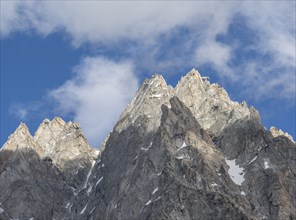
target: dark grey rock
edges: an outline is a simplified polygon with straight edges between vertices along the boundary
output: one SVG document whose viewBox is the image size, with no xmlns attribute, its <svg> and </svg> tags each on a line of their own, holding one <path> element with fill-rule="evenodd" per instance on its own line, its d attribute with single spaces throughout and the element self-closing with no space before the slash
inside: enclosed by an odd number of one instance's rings
<svg viewBox="0 0 296 220">
<path fill-rule="evenodd" d="M 196 70 L 192 70 L 180 80 L 175 89 L 169 86 L 160 75 L 154 75 L 150 80 L 145 80 L 134 99 L 122 114 L 117 123 L 98 151 L 89 146 L 78 124 L 70 122 L 66 123 L 62 119 L 44 120 L 32 138 L 25 124 L 20 125 L 0 151 L 0 219 L 129 219 L 285 219 L 296 219 L 296 145 L 290 135 L 276 128 L 267 131 L 262 125 L 258 111 L 254 107 L 249 108 L 245 102 L 239 103 L 230 100 L 225 90 L 216 84 L 211 84 L 202 78 Z"/>
</svg>

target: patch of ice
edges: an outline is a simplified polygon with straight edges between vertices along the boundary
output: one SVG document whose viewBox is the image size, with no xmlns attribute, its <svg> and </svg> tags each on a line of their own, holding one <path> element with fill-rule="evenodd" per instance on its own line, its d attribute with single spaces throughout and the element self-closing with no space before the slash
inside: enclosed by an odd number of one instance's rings
<svg viewBox="0 0 296 220">
<path fill-rule="evenodd" d="M 152 98 L 161 98 L 162 96 L 162 94 L 155 94 L 150 96 Z"/>
<path fill-rule="evenodd" d="M 69 214 L 71 211 L 72 204 L 68 203 L 67 204 L 65 208 L 68 209 Z"/>
<path fill-rule="evenodd" d="M 248 164 L 248 165 L 255 161 L 257 158 L 257 154 Z"/>
<path fill-rule="evenodd" d="M 144 151 L 148 151 L 152 146 L 153 142 L 150 142 L 149 146 L 146 148 L 141 147 L 141 150 Z"/>
<path fill-rule="evenodd" d="M 152 195 L 156 193 L 158 191 L 158 187 L 154 189 L 152 193 Z"/>
<path fill-rule="evenodd" d="M 228 173 L 231 178 L 235 184 L 240 185 L 241 185 L 244 180 L 245 180 L 244 177 L 244 173 L 243 168 L 242 168 L 237 165 L 236 166 L 235 159 L 233 160 L 225 160 L 227 164 L 230 168 L 229 167 Z"/>
<path fill-rule="evenodd" d="M 187 146 L 184 140 L 183 143 L 178 149 L 177 152 L 184 148 L 188 146 L 188 144 Z"/>
<path fill-rule="evenodd" d="M 0 214 L 4 212 L 5 210 L 4 209 L 0 207 Z"/>
<path fill-rule="evenodd" d="M 84 213 L 88 205 L 88 202 L 85 207 L 84 207 L 80 213 L 80 215 Z"/>
<path fill-rule="evenodd" d="M 87 176 L 86 181 L 83 188 L 85 189 L 87 186 L 89 178 L 92 172 L 93 166 L 94 168 L 95 161 L 93 161 L 92 164 L 91 168 L 88 173 Z"/>
<path fill-rule="evenodd" d="M 145 204 L 146 206 L 150 204 L 151 203 L 152 203 L 151 199 L 146 203 Z"/>
<path fill-rule="evenodd" d="M 97 182 L 95 186 L 96 187 L 103 179 L 103 175 Z"/>
<path fill-rule="evenodd" d="M 269 164 L 265 159 L 264 164 L 264 169 L 268 169 L 269 168 Z"/>
<path fill-rule="evenodd" d="M 160 195 L 158 198 L 153 201 L 155 201 L 159 200 L 161 197 Z"/>
<path fill-rule="evenodd" d="M 89 195 L 91 193 L 93 185 L 92 187 L 92 185 L 88 188 L 87 193 Z"/>
<path fill-rule="evenodd" d="M 88 213 L 90 214 L 94 211 L 95 207 L 93 207 L 93 209 Z"/>
</svg>

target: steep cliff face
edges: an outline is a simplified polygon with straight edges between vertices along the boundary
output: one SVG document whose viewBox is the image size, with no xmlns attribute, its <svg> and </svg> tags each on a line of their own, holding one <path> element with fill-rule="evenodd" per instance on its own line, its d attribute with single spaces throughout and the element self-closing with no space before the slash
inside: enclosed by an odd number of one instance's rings
<svg viewBox="0 0 296 220">
<path fill-rule="evenodd" d="M 33 138 L 25 125 L 21 125 L 3 147 L 0 153 L 0 203 L 0 219 L 16 218 L 23 219 L 163 219 L 296 219 L 296 145 L 287 134 L 274 128 L 268 131 L 261 124 L 259 113 L 253 107 L 249 108 L 245 102 L 239 103 L 230 100 L 225 90 L 216 84 L 211 84 L 194 69 L 180 80 L 176 88 L 170 87 L 160 75 L 156 75 L 143 83 L 136 96 L 122 114 L 114 128 L 98 152 L 91 148 L 86 141 L 78 124 L 70 122 L 66 123 L 59 118 L 43 121 Z M 21 201 L 17 206 L 13 206 L 16 200 Z"/>
</svg>

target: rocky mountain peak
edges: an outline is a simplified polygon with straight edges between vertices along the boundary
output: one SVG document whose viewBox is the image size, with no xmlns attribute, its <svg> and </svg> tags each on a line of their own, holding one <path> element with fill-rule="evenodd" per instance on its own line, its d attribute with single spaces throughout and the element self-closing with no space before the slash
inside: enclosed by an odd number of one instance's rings
<svg viewBox="0 0 296 220">
<path fill-rule="evenodd" d="M 202 76 L 194 69 L 181 78 L 175 89 L 167 84 L 161 75 L 153 75 L 151 79 L 146 79 L 133 100 L 126 108 L 99 151 L 92 148 L 88 143 L 79 124 L 65 121 L 57 117 L 51 120 L 45 119 L 32 137 L 25 124 L 20 125 L 5 144 L 0 153 L 0 219 L 171 219 L 252 219 L 256 220 L 267 219 L 296 219 L 295 207 L 296 203 L 296 145 L 288 134 L 276 128 L 267 131 L 261 123 L 259 112 L 253 107 L 249 107 L 245 101 L 239 103 L 231 100 L 225 90 L 217 84 L 210 82 L 208 77 Z"/>
<path fill-rule="evenodd" d="M 29 129 L 25 123 L 20 123 L 20 124 L 12 135 L 10 135 L 7 141 L 3 146 L 1 149 L 1 151 L 7 150 L 8 151 L 13 151 L 30 149 L 35 150 L 38 155 L 42 155 L 43 153 L 43 149 L 38 145 L 36 145 L 30 132 Z"/>
<path fill-rule="evenodd" d="M 181 77 L 181 78 L 178 83 L 176 87 L 176 91 L 187 88 L 187 89 L 191 89 L 192 85 L 200 90 L 204 91 L 204 87 L 209 84 L 208 77 L 202 77 L 198 71 L 194 69 L 190 70 L 185 76 Z"/>
<path fill-rule="evenodd" d="M 26 138 L 27 136 L 32 137 L 30 133 L 29 129 L 25 123 L 21 122 L 13 134 L 12 134 L 10 138 Z"/>
<path fill-rule="evenodd" d="M 136 96 L 123 112 L 118 122 L 115 127 L 115 131 L 121 131 L 129 126 L 129 125 L 134 124 L 137 118 L 144 116 L 146 117 L 153 129 L 159 126 L 161 114 L 160 106 L 163 104 L 169 104 L 169 100 L 172 95 L 173 91 L 172 87 L 167 85 L 166 81 L 164 79 L 161 75 L 155 74 L 150 79 L 146 79 L 141 86 L 138 91 Z"/>
</svg>

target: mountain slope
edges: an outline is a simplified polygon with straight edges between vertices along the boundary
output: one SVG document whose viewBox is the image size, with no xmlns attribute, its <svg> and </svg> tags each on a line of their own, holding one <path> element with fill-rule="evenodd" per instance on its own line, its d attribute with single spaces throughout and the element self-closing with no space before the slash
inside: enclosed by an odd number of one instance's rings
<svg viewBox="0 0 296 220">
<path fill-rule="evenodd" d="M 262 126 L 259 113 L 253 107 L 249 108 L 245 102 L 239 103 L 230 100 L 225 90 L 216 84 L 210 84 L 206 77 L 201 77 L 195 69 L 180 80 L 175 89 L 167 84 L 161 75 L 155 75 L 150 79 L 144 81 L 136 96 L 123 112 L 111 133 L 98 152 L 91 148 L 84 137 L 78 124 L 66 123 L 59 118 L 43 121 L 33 138 L 23 124 L 17 130 L 4 146 L 0 154 L 0 163 L 1 205 L 0 218 L 7 219 L 11 218 L 60 219 L 296 219 L 296 146 L 291 137 L 285 133 L 274 128 L 268 131 Z M 26 188 L 28 193 L 17 197 L 19 191 L 15 188 L 14 183 Z M 12 204 L 16 199 L 26 201 L 31 197 L 33 202 L 24 203 L 16 208 Z M 48 200 L 47 209 L 34 202 L 44 200 Z M 49 189 L 41 191 L 45 181 Z M 36 183 L 34 175 L 41 175 Z M 23 171 L 27 176 L 22 176 Z"/>
</svg>

